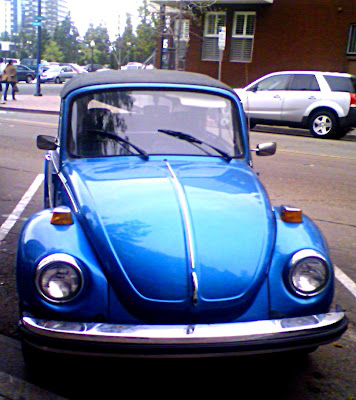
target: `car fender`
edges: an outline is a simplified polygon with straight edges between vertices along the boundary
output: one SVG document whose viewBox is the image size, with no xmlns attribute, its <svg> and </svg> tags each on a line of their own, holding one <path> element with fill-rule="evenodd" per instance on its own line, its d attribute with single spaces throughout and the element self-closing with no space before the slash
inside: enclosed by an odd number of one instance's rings
<svg viewBox="0 0 356 400">
<path fill-rule="evenodd" d="M 70 318 L 70 313 L 75 313 L 76 319 L 89 320 L 99 320 L 108 316 L 108 286 L 106 278 L 78 220 L 72 212 L 73 223 L 69 225 L 51 225 L 52 209 L 46 209 L 35 214 L 24 224 L 19 239 L 16 271 L 18 288 L 22 288 L 19 293 L 20 309 L 24 309 L 34 315 L 51 315 L 51 318 Z M 36 288 L 35 282 L 36 268 L 39 262 L 45 257 L 56 253 L 63 253 L 74 257 L 78 262 L 81 268 L 84 282 L 80 294 L 70 302 L 63 304 L 50 303 L 41 296 Z"/>
<path fill-rule="evenodd" d="M 314 102 L 307 107 L 304 113 L 303 117 L 308 118 L 315 110 L 323 108 L 324 109 L 326 108 L 331 110 L 335 112 L 339 118 L 345 117 L 348 114 L 349 110 L 350 103 L 349 99 L 346 98 L 346 96 L 341 96 L 344 97 L 337 100 L 339 101 L 330 100 L 326 100 L 324 99 Z M 337 93 L 334 94 L 337 95 Z"/>
<path fill-rule="evenodd" d="M 305 215 L 303 215 L 301 223 L 295 223 L 285 222 L 280 218 L 281 211 L 280 207 L 274 207 L 274 212 L 276 217 L 277 229 L 276 242 L 268 277 L 269 283 L 271 319 L 278 315 L 281 318 L 292 315 L 298 316 L 315 314 L 323 312 L 329 308 L 332 301 L 334 290 L 333 278 L 334 274 L 333 267 L 330 258 L 327 244 L 319 229 L 312 220 Z M 328 262 L 330 270 L 330 278 L 328 283 L 323 291 L 315 296 L 303 297 L 293 292 L 289 287 L 287 282 L 288 274 L 288 265 L 293 255 L 298 251 L 305 249 L 310 249 L 319 252 Z"/>
</svg>

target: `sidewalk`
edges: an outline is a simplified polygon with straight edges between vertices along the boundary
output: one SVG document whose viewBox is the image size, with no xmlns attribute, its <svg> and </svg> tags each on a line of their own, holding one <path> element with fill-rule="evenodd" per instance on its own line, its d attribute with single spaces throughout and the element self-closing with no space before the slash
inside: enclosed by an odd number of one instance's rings
<svg viewBox="0 0 356 400">
<path fill-rule="evenodd" d="M 60 106 L 60 96 L 55 96 L 45 95 L 41 96 L 27 95 L 18 95 L 16 101 L 12 100 L 11 95 L 8 99 L 5 104 L 0 104 L 0 111 L 15 111 L 30 112 L 48 114 L 58 114 Z"/>
<path fill-rule="evenodd" d="M 24 371 L 24 366 L 21 353 L 21 348 L 20 343 L 16 340 L 0 335 L 0 400 L 58 400 L 63 399 L 59 396 L 49 392 L 27 381 Z M 0 104 L 0 111 L 17 111 L 58 115 L 60 106 L 60 96 L 47 96 L 19 95 L 16 101 L 12 100 L 11 95 L 6 104 Z"/>
</svg>

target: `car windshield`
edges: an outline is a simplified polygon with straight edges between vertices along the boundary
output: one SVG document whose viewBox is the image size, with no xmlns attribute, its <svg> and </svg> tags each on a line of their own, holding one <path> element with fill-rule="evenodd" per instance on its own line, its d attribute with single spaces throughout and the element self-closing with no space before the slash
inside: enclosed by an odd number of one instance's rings
<svg viewBox="0 0 356 400">
<path fill-rule="evenodd" d="M 112 90 L 93 92 L 76 98 L 72 105 L 71 120 L 71 134 L 68 141 L 68 150 L 71 155 L 77 157 L 97 157 L 122 155 L 145 156 L 158 154 L 187 155 L 208 155 L 220 157 L 225 153 L 225 158 L 239 156 L 243 153 L 240 135 L 237 125 L 237 111 L 233 102 L 228 98 L 218 95 L 204 92 L 176 90 Z"/>
</svg>

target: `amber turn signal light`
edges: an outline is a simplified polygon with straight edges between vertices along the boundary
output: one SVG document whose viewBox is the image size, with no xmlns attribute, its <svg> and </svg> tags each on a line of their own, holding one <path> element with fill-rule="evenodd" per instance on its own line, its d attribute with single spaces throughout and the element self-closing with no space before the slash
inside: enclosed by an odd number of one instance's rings
<svg viewBox="0 0 356 400">
<path fill-rule="evenodd" d="M 52 215 L 50 223 L 56 225 L 68 225 L 73 224 L 73 221 L 70 208 L 66 206 L 60 206 L 53 209 Z"/>
<path fill-rule="evenodd" d="M 301 223 L 302 221 L 302 210 L 298 208 L 287 206 L 282 206 L 281 209 L 281 218 L 284 222 L 295 223 Z"/>
</svg>

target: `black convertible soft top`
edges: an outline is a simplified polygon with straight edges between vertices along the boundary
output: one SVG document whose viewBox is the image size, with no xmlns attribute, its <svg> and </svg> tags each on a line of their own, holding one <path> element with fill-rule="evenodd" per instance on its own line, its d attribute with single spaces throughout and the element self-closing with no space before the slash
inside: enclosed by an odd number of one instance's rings
<svg viewBox="0 0 356 400">
<path fill-rule="evenodd" d="M 202 86 L 221 88 L 229 91 L 235 93 L 230 87 L 219 81 L 203 74 L 166 70 L 131 70 L 119 71 L 109 70 L 107 71 L 103 71 L 87 73 L 82 73 L 71 79 L 66 83 L 61 92 L 61 97 L 64 98 L 74 90 L 88 86 L 95 85 L 109 84 L 126 83 L 141 83 L 184 84 Z"/>
</svg>

